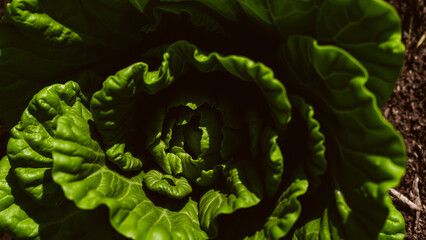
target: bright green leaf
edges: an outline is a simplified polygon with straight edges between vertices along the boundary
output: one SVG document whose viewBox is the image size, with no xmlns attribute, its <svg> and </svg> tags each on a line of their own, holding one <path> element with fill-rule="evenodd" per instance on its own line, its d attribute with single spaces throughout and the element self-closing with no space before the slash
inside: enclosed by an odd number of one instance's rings
<svg viewBox="0 0 426 240">
<path fill-rule="evenodd" d="M 52 181 L 51 177 L 53 140 L 56 130 L 58 117 L 64 114 L 72 108 L 80 109 L 85 97 L 83 96 L 79 87 L 76 83 L 71 81 L 65 84 L 59 84 L 53 85 L 44 89 L 35 95 L 22 115 L 21 120 L 11 131 L 11 137 L 8 144 L 8 156 L 13 167 L 13 171 L 20 185 L 28 195 L 40 204 L 50 206 L 60 204 L 63 200 L 63 194 L 59 187 Z"/>
<path fill-rule="evenodd" d="M 348 53 L 334 46 L 320 46 L 313 39 L 308 37 L 297 36 L 290 39 L 284 51 L 286 63 L 294 69 L 294 80 L 298 82 L 299 86 L 309 92 L 312 106 L 322 110 L 317 116 L 322 128 L 327 130 L 326 138 L 330 147 L 327 159 L 333 181 L 334 194 L 337 205 L 337 214 L 343 223 L 339 232 L 340 236 L 350 236 L 357 239 L 376 238 L 380 231 L 388 215 L 389 209 L 386 199 L 388 189 L 397 185 L 404 172 L 405 166 L 405 151 L 403 142 L 393 127 L 385 121 L 378 108 L 374 96 L 365 86 L 368 76 L 364 67 Z M 301 65 L 294 65 L 301 62 L 306 63 Z"/>
<path fill-rule="evenodd" d="M 55 137 L 53 156 L 54 166 L 52 174 L 55 181 L 61 185 L 66 197 L 74 201 L 79 208 L 86 209 L 93 209 L 101 205 L 106 205 L 110 211 L 110 220 L 113 227 L 124 236 L 135 239 L 150 239 L 154 237 L 161 237 L 165 239 L 206 239 L 206 233 L 200 229 L 198 221 L 198 210 L 197 203 L 191 199 L 174 203 L 167 202 L 163 205 L 154 205 L 153 198 L 146 193 L 142 184 L 144 172 L 131 177 L 127 177 L 109 168 L 106 164 L 105 154 L 100 147 L 98 142 L 91 134 L 92 130 L 89 124 L 90 116 L 75 112 L 70 112 L 59 119 L 57 131 Z"/>
</svg>

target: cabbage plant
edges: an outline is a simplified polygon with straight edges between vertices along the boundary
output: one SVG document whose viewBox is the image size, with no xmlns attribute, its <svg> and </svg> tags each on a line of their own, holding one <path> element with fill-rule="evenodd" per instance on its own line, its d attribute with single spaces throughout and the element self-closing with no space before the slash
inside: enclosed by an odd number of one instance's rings
<svg viewBox="0 0 426 240">
<path fill-rule="evenodd" d="M 84 1 L 14 0 L 8 5 L 0 26 L 0 121 L 11 131 L 6 153 L 0 162 L 0 228 L 20 239 L 380 239 L 403 239 L 405 234 L 403 216 L 394 208 L 387 191 L 398 184 L 405 170 L 405 151 L 402 138 L 380 113 L 379 109 L 389 97 L 403 63 L 404 48 L 402 44 L 399 18 L 391 6 L 380 0 L 129 0 L 88 0 Z"/>
</svg>

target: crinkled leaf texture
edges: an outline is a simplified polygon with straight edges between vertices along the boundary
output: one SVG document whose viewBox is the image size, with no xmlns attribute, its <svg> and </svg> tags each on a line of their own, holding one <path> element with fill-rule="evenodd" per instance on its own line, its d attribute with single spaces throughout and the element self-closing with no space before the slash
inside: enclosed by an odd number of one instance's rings
<svg viewBox="0 0 426 240">
<path fill-rule="evenodd" d="M 28 197 L 24 192 L 20 191 L 18 183 L 10 170 L 9 158 L 5 157 L 0 162 L 0 228 L 4 231 L 8 232 L 18 239 L 58 239 L 56 240 L 66 239 L 126 239 L 119 235 L 112 229 L 107 220 L 107 215 L 104 209 L 99 209 L 92 211 L 85 211 L 76 207 L 73 203 L 67 202 L 57 206 L 41 206 Z"/>
<path fill-rule="evenodd" d="M 197 216 L 197 203 L 190 199 L 183 203 L 166 203 L 166 206 L 156 206 L 145 193 L 142 187 L 143 172 L 133 177 L 127 178 L 114 171 L 110 170 L 105 164 L 105 155 L 97 141 L 92 139 L 88 123 L 89 119 L 76 112 L 64 116 L 59 119 L 53 155 L 55 160 L 53 172 L 53 178 L 62 186 L 66 196 L 75 201 L 80 208 L 87 209 L 92 209 L 101 204 L 107 205 L 110 210 L 111 223 L 118 231 L 128 237 L 136 239 L 170 238 L 181 239 L 204 239 L 206 235 L 200 228 Z M 176 208 L 180 211 L 173 211 L 168 208 Z"/>
<path fill-rule="evenodd" d="M 77 238 L 88 239 L 100 237 L 107 239 L 121 238 L 110 226 L 106 218 L 105 210 L 99 209 L 92 211 L 84 211 L 76 207 L 73 203 L 66 200 L 60 187 L 53 182 L 51 174 L 53 162 L 52 157 L 52 152 L 58 117 L 71 110 L 78 112 L 85 108 L 81 102 L 85 99 L 75 81 L 64 84 L 58 84 L 45 88 L 35 95 L 22 115 L 20 123 L 13 128 L 8 146 L 8 155 L 3 158 L 0 163 L 1 167 L 0 173 L 1 189 L 0 227 L 20 239 L 70 239 Z M 70 228 L 75 229 L 70 232 Z"/>
<path fill-rule="evenodd" d="M 8 6 L 0 25 L 0 122 L 11 130 L 7 156 L 0 161 L 0 227 L 22 239 L 207 239 L 404 239 L 404 220 L 393 206 L 386 191 L 397 185 L 405 170 L 405 150 L 401 137 L 381 115 L 378 106 L 383 105 L 390 94 L 403 62 L 400 23 L 395 10 L 381 0 L 232 0 L 92 1 L 14 0 Z"/>
<path fill-rule="evenodd" d="M 59 84 L 53 85 L 44 89 L 34 96 L 25 110 L 21 117 L 21 121 L 11 130 L 11 137 L 8 143 L 8 156 L 18 182 L 25 192 L 35 201 L 41 205 L 50 206 L 60 204 L 63 198 L 63 194 L 59 187 L 55 184 L 51 178 L 51 173 L 53 162 L 52 153 L 58 118 L 72 109 L 81 109 L 82 105 L 81 101 L 84 101 L 84 97 L 77 83 L 71 81 L 63 85 Z"/>
<path fill-rule="evenodd" d="M 357 1 L 327 0 L 308 0 L 304 1 L 292 0 L 251 0 L 217 1 L 203 1 L 197 0 L 183 1 L 167 0 L 163 1 L 147 0 L 131 0 L 135 7 L 148 16 L 160 21 L 163 14 L 170 13 L 177 14 L 178 9 L 185 9 L 189 2 L 198 7 L 189 13 L 196 20 L 204 23 L 207 21 L 200 21 L 196 16 L 197 11 L 203 11 L 211 10 L 228 20 L 229 25 L 237 24 L 242 28 L 252 32 L 255 28 L 259 33 L 263 33 L 262 29 L 256 28 L 256 23 L 261 28 L 265 28 L 274 33 L 274 38 L 286 40 L 293 35 L 303 35 L 310 36 L 321 42 L 329 43 L 344 49 L 361 61 L 371 76 L 366 84 L 367 88 L 375 94 L 378 106 L 382 106 L 390 95 L 403 63 L 404 47 L 401 41 L 401 29 L 398 14 L 389 4 L 381 0 L 361 0 Z M 263 49 L 262 44 L 269 44 L 261 37 L 262 43 L 250 46 Z M 253 23 L 247 28 L 243 28 L 245 22 Z M 239 39 L 240 44 L 244 44 L 247 39 Z M 226 25 L 223 31 L 227 32 Z M 199 7 L 196 3 L 201 3 Z"/>
<path fill-rule="evenodd" d="M 57 82 L 65 82 L 74 77 L 83 69 L 90 69 L 105 77 L 137 57 L 134 50 L 145 51 L 166 41 L 185 39 L 195 40 L 203 46 L 215 45 L 210 49 L 238 49 L 242 55 L 258 52 L 260 58 L 268 56 L 261 61 L 274 63 L 273 54 L 279 44 L 286 41 L 291 35 L 300 34 L 311 36 L 320 41 L 333 44 L 346 50 L 363 63 L 371 76 L 366 85 L 376 96 L 378 106 L 383 105 L 390 95 L 403 61 L 404 48 L 401 42 L 400 25 L 397 13 L 391 6 L 380 0 L 362 0 L 358 1 L 322 0 L 297 1 L 293 0 L 254 0 L 212 1 L 208 0 L 162 1 L 137 0 L 125 1 L 86 1 L 81 3 L 66 1 L 60 5 L 54 0 L 15 0 L 8 5 L 0 27 L 0 101 L 7 104 L 0 104 L 0 122 L 9 129 L 16 123 L 26 104 L 37 91 L 50 84 Z M 11 92 L 21 92 L 19 97 Z M 253 39 L 254 46 L 246 39 Z"/>
<path fill-rule="evenodd" d="M 329 218 L 329 221 L 320 221 L 330 225 L 328 235 L 332 238 L 366 239 L 375 237 L 383 226 L 376 223 L 384 223 L 389 214 L 394 218 L 394 211 L 389 212 L 393 207 L 389 199 L 388 188 L 397 185 L 405 170 L 405 151 L 401 137 L 389 123 L 385 121 L 376 105 L 374 95 L 364 87 L 368 77 L 367 72 L 359 62 L 346 52 L 334 46 L 319 46 L 313 38 L 302 36 L 293 36 L 282 50 L 284 61 L 292 68 L 294 79 L 303 90 L 308 91 L 314 108 L 323 110 L 317 115 L 322 127 L 326 129 L 326 141 L 329 147 L 326 152 L 330 174 L 331 194 L 332 198 L 328 199 L 330 206 L 321 211 L 322 218 Z M 365 137 L 373 132 L 370 139 Z M 295 62 L 304 63 L 295 66 Z M 309 223 L 301 228 L 309 227 Z M 318 233 L 325 234 L 323 230 Z M 397 222 L 402 223 L 401 218 Z"/>
<path fill-rule="evenodd" d="M 157 192 L 164 192 L 170 197 L 175 198 L 180 184 L 168 176 L 169 181 L 173 181 L 176 187 L 161 185 L 152 185 L 161 180 L 150 181 L 152 178 L 142 171 L 134 176 L 128 178 L 111 168 L 106 160 L 108 151 L 104 152 L 99 144 L 100 140 L 91 135 L 90 123 L 91 119 L 84 117 L 86 111 L 70 111 L 58 119 L 53 151 L 54 166 L 52 175 L 55 181 L 61 185 L 67 198 L 74 200 L 78 206 L 84 209 L 92 209 L 103 203 L 110 208 L 111 222 L 118 231 L 128 237 L 139 239 L 150 238 L 157 235 L 175 239 L 203 239 L 207 237 L 206 231 L 212 236 L 217 236 L 217 219 L 220 214 L 230 214 L 241 208 L 247 208 L 258 204 L 263 196 L 263 185 L 255 165 L 259 164 L 246 159 L 238 159 L 219 165 L 227 184 L 205 192 L 197 203 L 190 197 L 181 201 L 171 201 L 158 206 L 154 197 L 146 188 Z M 140 94 L 151 94 L 172 85 L 172 81 L 180 76 L 191 65 L 205 72 L 215 71 L 226 72 L 241 79 L 241 84 L 245 80 L 259 87 L 270 106 L 273 121 L 281 133 L 289 120 L 290 107 L 285 90 L 281 83 L 273 77 L 271 70 L 260 64 L 256 64 L 248 59 L 237 56 L 222 57 L 217 54 L 204 55 L 196 47 L 185 42 L 179 42 L 170 46 L 168 51 L 164 55 L 164 60 L 159 70 L 148 72 L 147 64 L 137 63 L 120 71 L 106 80 L 103 89 L 94 94 L 91 105 L 94 116 L 94 124 L 100 132 L 101 139 L 105 142 L 116 140 L 120 142 L 129 135 L 128 131 L 121 131 L 128 118 L 122 112 L 139 110 L 134 104 Z M 264 147 L 265 151 L 277 154 L 276 158 L 265 157 L 265 162 L 275 162 L 275 172 L 282 170 L 282 156 L 271 135 L 272 145 L 268 144 Z M 134 164 L 117 164 L 124 170 Z M 280 182 L 280 178 L 269 180 L 273 186 Z M 110 105 L 115 105 L 115 111 L 108 111 Z M 266 136 L 263 141 L 268 142 L 270 137 Z M 130 157 L 127 161 L 140 160 Z M 142 183 L 151 184 L 144 188 Z"/>
</svg>

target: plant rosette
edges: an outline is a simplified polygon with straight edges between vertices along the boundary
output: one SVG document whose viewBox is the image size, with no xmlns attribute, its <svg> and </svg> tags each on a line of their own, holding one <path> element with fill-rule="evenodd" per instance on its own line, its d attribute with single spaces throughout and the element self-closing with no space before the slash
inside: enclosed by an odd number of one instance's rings
<svg viewBox="0 0 426 240">
<path fill-rule="evenodd" d="M 405 234 L 403 216 L 394 208 L 387 191 L 398 184 L 405 170 L 405 151 L 402 138 L 380 113 L 379 108 L 389 96 L 401 68 L 404 50 L 400 40 L 399 20 L 394 10 L 382 1 L 339 1 L 335 0 L 301 1 L 87 1 L 80 3 L 66 1 L 64 6 L 49 0 L 15 0 L 9 4 L 0 26 L 0 90 L 2 102 L 0 120 L 13 127 L 5 156 L 0 163 L 0 228 L 21 239 L 312 239 L 403 239 Z M 28 107 L 22 110 L 22 104 L 29 99 Z"/>
</svg>

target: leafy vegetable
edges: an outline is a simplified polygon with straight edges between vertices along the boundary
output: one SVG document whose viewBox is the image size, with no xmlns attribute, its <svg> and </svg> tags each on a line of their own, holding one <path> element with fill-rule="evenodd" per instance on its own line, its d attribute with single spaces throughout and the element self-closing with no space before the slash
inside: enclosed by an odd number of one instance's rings
<svg viewBox="0 0 426 240">
<path fill-rule="evenodd" d="M 344 239 L 404 239 L 404 219 L 393 206 L 387 191 L 398 184 L 405 170 L 405 150 L 401 137 L 380 113 L 379 108 L 389 96 L 402 65 L 404 49 L 400 39 L 399 19 L 393 8 L 379 0 L 314 0 L 186 1 L 170 0 L 92 1 L 14 0 L 8 6 L 0 25 L 0 121 L 12 130 L 6 155 L 0 162 L 0 228 L 24 239 Z"/>
</svg>

